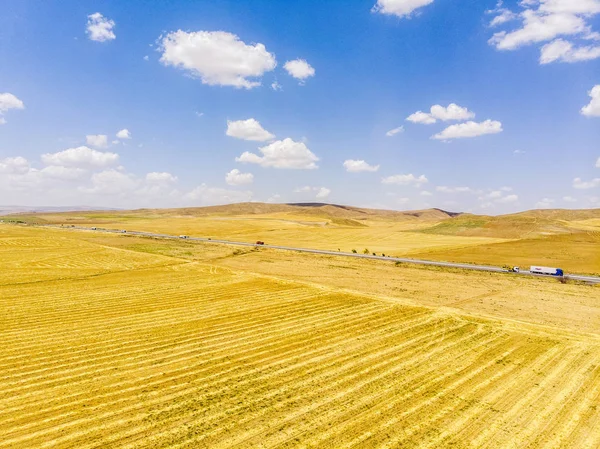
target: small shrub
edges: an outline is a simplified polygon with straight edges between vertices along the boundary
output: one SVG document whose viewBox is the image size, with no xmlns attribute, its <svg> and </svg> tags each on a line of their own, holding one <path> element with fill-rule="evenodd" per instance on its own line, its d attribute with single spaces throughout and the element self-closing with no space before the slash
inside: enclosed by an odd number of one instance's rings
<svg viewBox="0 0 600 449">
<path fill-rule="evenodd" d="M 357 250 L 355 249 L 350 250 L 352 251 L 352 253 L 356 254 L 357 252 Z"/>
<path fill-rule="evenodd" d="M 376 253 L 374 252 L 371 254 L 374 256 L 376 256 Z"/>
<path fill-rule="evenodd" d="M 363 250 L 363 254 L 368 254 L 371 252 L 366 248 Z"/>
<path fill-rule="evenodd" d="M 398 261 L 396 261 L 395 264 L 395 266 L 401 266 L 402 264 L 402 262 Z"/>
<path fill-rule="evenodd" d="M 382 252 L 382 257 L 386 257 L 387 256 L 383 253 Z"/>
</svg>

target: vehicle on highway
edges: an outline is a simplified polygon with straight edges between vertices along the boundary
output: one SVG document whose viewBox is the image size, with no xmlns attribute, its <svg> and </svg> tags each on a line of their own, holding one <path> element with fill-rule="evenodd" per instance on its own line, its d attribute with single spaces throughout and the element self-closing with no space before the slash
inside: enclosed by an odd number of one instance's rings
<svg viewBox="0 0 600 449">
<path fill-rule="evenodd" d="M 564 276 L 564 272 L 561 268 L 547 267 L 535 266 L 531 266 L 530 268 L 530 272 L 534 274 L 548 275 L 553 276 Z"/>
<path fill-rule="evenodd" d="M 256 245 L 263 245 L 266 244 L 262 241 L 258 241 L 257 240 Z"/>
<path fill-rule="evenodd" d="M 504 268 L 505 269 L 509 272 L 518 273 L 520 272 L 520 268 L 517 266 L 504 265 L 503 269 Z"/>
<path fill-rule="evenodd" d="M 96 227 L 92 227 L 91 230 L 95 230 L 94 231 L 98 229 Z"/>
<path fill-rule="evenodd" d="M 180 235 L 179 238 L 182 239 L 187 239 L 190 237 L 186 235 Z"/>
<path fill-rule="evenodd" d="M 124 230 L 119 231 L 122 233 L 126 233 L 128 231 Z"/>
</svg>

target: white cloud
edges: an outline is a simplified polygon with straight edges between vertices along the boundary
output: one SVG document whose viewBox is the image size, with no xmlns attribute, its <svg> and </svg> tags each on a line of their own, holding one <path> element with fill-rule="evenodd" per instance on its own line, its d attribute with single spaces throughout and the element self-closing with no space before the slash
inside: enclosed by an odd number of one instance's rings
<svg viewBox="0 0 600 449">
<path fill-rule="evenodd" d="M 315 70 L 306 60 L 300 59 L 288 61 L 284 64 L 284 68 L 288 73 L 288 74 L 297 79 L 301 80 L 301 82 L 305 81 L 306 79 L 315 75 Z"/>
<path fill-rule="evenodd" d="M 50 178 L 68 181 L 80 180 L 85 177 L 88 173 L 88 171 L 84 169 L 73 167 L 67 167 L 61 166 L 51 165 L 40 170 L 41 174 Z"/>
<path fill-rule="evenodd" d="M 276 81 L 275 81 L 271 84 L 271 88 L 275 91 L 282 91 L 283 89 L 281 85 Z"/>
<path fill-rule="evenodd" d="M 430 193 L 432 192 L 426 191 L 425 190 L 420 192 L 420 195 L 425 196 L 431 196 L 434 194 Z"/>
<path fill-rule="evenodd" d="M 423 112 L 421 111 L 417 111 L 406 118 L 406 120 L 412 122 L 412 123 L 427 124 L 433 124 L 437 122 L 437 120 L 428 113 Z"/>
<path fill-rule="evenodd" d="M 171 174 L 167 172 L 151 172 L 147 174 L 145 178 L 147 182 L 155 184 L 170 184 L 178 182 L 178 177 Z"/>
<path fill-rule="evenodd" d="M 557 61 L 571 63 L 595 59 L 600 58 L 600 46 L 589 46 L 574 48 L 573 44 L 562 39 L 557 39 L 552 42 L 543 46 L 541 50 L 540 63 L 542 64 L 546 64 Z"/>
<path fill-rule="evenodd" d="M 552 207 L 550 206 L 556 201 L 553 199 L 547 198 L 543 198 L 543 199 L 536 203 L 535 206 L 536 208 L 545 209 Z"/>
<path fill-rule="evenodd" d="M 149 61 L 149 56 L 147 55 L 146 54 L 143 58 L 144 61 Z"/>
<path fill-rule="evenodd" d="M 0 174 L 22 174 L 28 172 L 30 168 L 28 161 L 24 158 L 19 156 L 17 157 L 9 157 L 4 159 L 0 159 Z"/>
<path fill-rule="evenodd" d="M 18 98 L 14 95 L 10 93 L 0 93 L 0 114 L 6 112 L 11 109 L 24 109 L 24 103 Z"/>
<path fill-rule="evenodd" d="M 134 176 L 115 169 L 110 169 L 98 173 L 94 173 L 91 178 L 92 186 L 91 188 L 80 188 L 81 192 L 107 195 L 120 195 L 122 196 L 130 194 L 130 192 L 139 187 L 140 183 Z"/>
<path fill-rule="evenodd" d="M 499 133 L 503 131 L 501 122 L 497 121 L 488 120 L 479 123 L 472 121 L 460 124 L 452 125 L 443 130 L 442 132 L 432 136 L 432 139 L 441 140 L 446 140 L 464 138 L 471 138 L 483 135 Z"/>
<path fill-rule="evenodd" d="M 419 187 L 424 184 L 428 183 L 428 179 L 423 175 L 417 177 L 412 174 L 400 174 L 383 178 L 382 181 L 383 184 L 409 185 L 413 185 Z"/>
<path fill-rule="evenodd" d="M 444 193 L 471 193 L 472 189 L 468 187 L 454 187 L 442 186 L 438 186 L 437 188 L 436 186 L 436 191 Z"/>
<path fill-rule="evenodd" d="M 234 169 L 227 173 L 225 178 L 228 185 L 236 186 L 250 184 L 254 181 L 254 175 L 251 173 L 242 173 L 239 169 Z"/>
<path fill-rule="evenodd" d="M 6 112 L 11 109 L 24 109 L 24 103 L 18 98 L 14 95 L 10 93 L 0 93 L 0 125 L 6 124 L 6 120 L 1 116 Z"/>
<path fill-rule="evenodd" d="M 281 195 L 279 194 L 274 194 L 265 201 L 268 203 L 273 203 L 277 202 L 281 199 Z"/>
<path fill-rule="evenodd" d="M 195 111 L 195 115 L 199 118 L 205 115 L 204 114 L 203 112 L 202 112 Z"/>
<path fill-rule="evenodd" d="M 500 7 L 501 5 L 496 9 L 489 11 L 485 11 L 489 13 L 493 13 L 497 14 L 490 23 L 490 26 L 493 27 L 501 25 L 510 21 L 516 20 L 519 16 L 517 14 L 505 8 Z"/>
<path fill-rule="evenodd" d="M 475 117 L 475 114 L 464 107 L 462 107 L 454 103 L 451 103 L 446 107 L 439 105 L 433 105 L 430 109 L 430 113 L 425 113 L 421 111 L 418 111 L 410 115 L 406 120 L 414 123 L 425 124 L 432 124 L 437 122 L 437 120 L 446 121 L 464 121 Z"/>
<path fill-rule="evenodd" d="M 315 197 L 318 199 L 322 199 L 328 197 L 331 192 L 331 190 L 325 187 L 321 187 L 303 186 L 304 187 L 295 188 L 294 193 L 303 193 L 316 192 Z"/>
<path fill-rule="evenodd" d="M 331 191 L 330 189 L 323 187 L 321 187 L 318 191 L 316 195 L 317 200 L 318 199 L 322 199 L 326 198 L 330 195 Z"/>
<path fill-rule="evenodd" d="M 131 139 L 131 134 L 129 130 L 127 129 L 122 129 L 116 133 L 116 137 L 120 139 Z"/>
<path fill-rule="evenodd" d="M 257 120 L 251 118 L 246 120 L 232 121 L 227 120 L 227 126 L 226 135 L 240 139 L 252 141 L 268 141 L 274 139 L 275 136 L 264 129 Z"/>
<path fill-rule="evenodd" d="M 512 194 L 497 199 L 496 202 L 498 203 L 502 203 L 504 204 L 517 202 L 519 198 L 518 195 L 514 194 Z"/>
<path fill-rule="evenodd" d="M 586 116 L 591 117 L 600 117 L 600 84 L 593 87 L 589 94 L 591 98 L 590 103 L 586 106 L 582 108 L 581 113 Z"/>
<path fill-rule="evenodd" d="M 600 168 L 600 156 L 596 162 L 595 166 L 596 168 Z"/>
<path fill-rule="evenodd" d="M 418 9 L 433 3 L 434 0 L 377 0 L 377 2 L 372 9 L 372 12 L 389 15 L 394 15 L 401 18 L 409 16 Z"/>
<path fill-rule="evenodd" d="M 524 154 L 527 153 L 523 150 L 522 150 L 516 149 L 518 150 L 514 150 L 513 153 L 513 154 L 518 155 L 520 154 Z"/>
<path fill-rule="evenodd" d="M 114 165 L 119 161 L 119 155 L 115 153 L 97 151 L 84 146 L 72 148 L 56 153 L 46 153 L 41 156 L 42 161 L 47 165 L 82 168 L 102 168 Z"/>
<path fill-rule="evenodd" d="M 563 201 L 571 203 L 577 202 L 577 199 L 574 198 L 570 196 L 564 196 L 563 199 Z"/>
<path fill-rule="evenodd" d="M 598 187 L 600 186 L 600 178 L 595 178 L 589 181 L 584 181 L 580 178 L 575 178 L 573 181 L 573 187 L 576 189 L 589 189 L 593 188 Z"/>
<path fill-rule="evenodd" d="M 371 165 L 363 160 L 345 160 L 343 165 L 347 172 L 375 172 L 379 170 L 380 166 L 378 165 Z"/>
<path fill-rule="evenodd" d="M 526 9 L 517 14 L 504 8 L 498 8 L 494 11 L 498 14 L 491 23 L 497 25 L 508 22 L 504 19 L 519 19 L 523 23 L 517 29 L 509 32 L 501 31 L 494 34 L 488 42 L 499 50 L 514 50 L 525 45 L 553 41 L 541 49 L 540 63 L 545 64 L 556 61 L 567 62 L 575 62 L 593 59 L 600 57 L 600 46 L 584 46 L 575 48 L 573 43 L 557 38 L 568 36 L 572 39 L 593 40 L 600 40 L 600 33 L 593 31 L 589 22 L 592 17 L 600 12 L 600 0 L 547 0 L 531 1 L 527 0 L 519 4 Z"/>
<path fill-rule="evenodd" d="M 391 137 L 397 134 L 404 132 L 404 126 L 400 126 L 400 127 L 395 128 L 386 132 L 386 136 Z"/>
<path fill-rule="evenodd" d="M 250 191 L 242 191 L 208 187 L 206 184 L 202 184 L 183 196 L 186 203 L 191 203 L 195 205 L 205 206 L 212 205 L 245 202 L 250 201 L 254 194 Z"/>
<path fill-rule="evenodd" d="M 312 153 L 304 143 L 300 142 L 296 142 L 289 138 L 277 141 L 259 149 L 263 156 L 248 152 L 244 152 L 241 156 L 236 158 L 236 162 L 251 163 L 259 164 L 264 167 L 268 167 L 288 169 L 315 169 L 319 167 L 315 163 L 320 160 L 316 155 Z"/>
<path fill-rule="evenodd" d="M 262 77 L 265 72 L 271 71 L 277 66 L 275 56 L 267 51 L 264 45 L 260 43 L 248 45 L 239 39 L 237 35 L 222 31 L 211 32 L 207 31 L 187 32 L 179 30 L 170 33 L 163 37 L 160 43 L 160 50 L 162 54 L 160 60 L 165 66 L 173 66 L 183 69 L 193 76 L 200 78 L 204 84 L 213 85 L 230 86 L 249 89 L 260 86 L 261 82 L 255 79 Z"/>
<path fill-rule="evenodd" d="M 116 39 L 116 36 L 113 30 L 115 26 L 115 22 L 105 17 L 100 12 L 88 15 L 86 31 L 90 40 L 99 42 L 103 42 Z"/>
<path fill-rule="evenodd" d="M 97 148 L 106 148 L 108 145 L 108 139 L 107 135 L 87 135 L 86 138 L 86 144 Z"/>
</svg>

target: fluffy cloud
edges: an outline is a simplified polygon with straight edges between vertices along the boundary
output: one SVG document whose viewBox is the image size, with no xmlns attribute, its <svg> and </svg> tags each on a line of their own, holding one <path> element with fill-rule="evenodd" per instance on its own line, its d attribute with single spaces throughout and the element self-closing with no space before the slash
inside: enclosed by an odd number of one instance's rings
<svg viewBox="0 0 600 449">
<path fill-rule="evenodd" d="M 177 182 L 178 178 L 170 173 L 166 172 L 150 172 L 145 176 L 146 181 L 153 184 L 171 184 Z"/>
<path fill-rule="evenodd" d="M 553 199 L 547 198 L 543 198 L 543 199 L 536 203 L 535 206 L 536 208 L 545 209 L 552 207 L 550 206 L 556 201 Z"/>
<path fill-rule="evenodd" d="M 315 163 L 320 159 L 309 150 L 305 144 L 301 142 L 296 142 L 289 138 L 282 140 L 276 141 L 264 147 L 258 148 L 262 156 L 249 152 L 245 152 L 240 156 L 236 158 L 236 162 L 251 163 L 259 164 L 264 167 L 269 167 L 287 169 L 315 169 L 319 167 Z"/>
<path fill-rule="evenodd" d="M 11 157 L 0 160 L 0 174 L 22 174 L 28 172 L 30 168 L 28 161 L 24 158 L 19 156 L 20 157 Z"/>
<path fill-rule="evenodd" d="M 375 172 L 379 170 L 380 166 L 378 165 L 373 166 L 369 164 L 363 160 L 345 160 L 343 165 L 347 172 Z"/>
<path fill-rule="evenodd" d="M 239 169 L 234 169 L 227 173 L 225 179 L 227 184 L 232 186 L 236 186 L 250 184 L 254 181 L 254 175 L 251 173 L 242 173 Z"/>
<path fill-rule="evenodd" d="M 131 139 L 131 134 L 129 130 L 127 129 L 122 129 L 116 133 L 116 137 L 120 139 Z"/>
<path fill-rule="evenodd" d="M 412 174 L 400 174 L 383 178 L 382 181 L 383 184 L 408 185 L 413 185 L 419 187 L 424 184 L 428 183 L 428 179 L 423 175 L 417 177 Z"/>
<path fill-rule="evenodd" d="M 140 182 L 132 175 L 115 169 L 109 169 L 98 173 L 94 173 L 91 178 L 92 186 L 91 188 L 80 188 L 81 191 L 87 193 L 107 195 L 118 195 L 125 196 L 140 186 Z"/>
<path fill-rule="evenodd" d="M 253 195 L 251 191 L 245 191 L 231 190 L 219 188 L 212 188 L 204 184 L 202 184 L 185 195 L 184 196 L 184 200 L 188 203 L 201 206 L 216 205 L 220 204 L 244 202 L 250 201 Z"/>
<path fill-rule="evenodd" d="M 433 3 L 434 0 L 377 0 L 377 2 L 372 9 L 372 12 L 389 15 L 394 15 L 401 18 L 410 16 L 415 11 L 418 9 Z"/>
<path fill-rule="evenodd" d="M 86 144 L 97 148 L 106 148 L 108 145 L 108 139 L 107 135 L 87 135 L 86 138 Z"/>
<path fill-rule="evenodd" d="M 179 30 L 165 35 L 160 42 L 160 50 L 162 54 L 160 60 L 165 66 L 172 66 L 180 68 L 201 79 L 204 84 L 213 85 L 229 86 L 250 89 L 262 84 L 254 78 L 261 78 L 265 72 L 271 71 L 277 66 L 275 56 L 267 51 L 264 45 L 260 43 L 249 45 L 240 40 L 237 35 L 222 31 L 211 32 L 207 31 L 187 32 Z"/>
<path fill-rule="evenodd" d="M 283 90 L 282 86 L 276 81 L 275 81 L 271 84 L 271 88 L 275 91 L 279 91 Z"/>
<path fill-rule="evenodd" d="M 318 199 L 322 199 L 326 198 L 330 195 L 331 191 L 330 189 L 324 187 L 320 187 L 316 195 L 317 200 Z"/>
<path fill-rule="evenodd" d="M 600 157 L 599 157 L 596 162 L 595 166 L 596 168 L 600 168 Z"/>
<path fill-rule="evenodd" d="M 573 181 L 573 187 L 576 189 L 589 189 L 593 188 L 598 187 L 600 186 L 600 178 L 595 178 L 589 181 L 584 181 L 580 178 L 575 178 Z"/>
<path fill-rule="evenodd" d="M 3 113 L 11 109 L 24 109 L 24 103 L 18 98 L 14 95 L 10 93 L 0 93 L 0 113 Z"/>
<path fill-rule="evenodd" d="M 519 198 L 518 195 L 514 194 L 512 194 L 496 199 L 495 202 L 505 204 L 517 202 Z"/>
<path fill-rule="evenodd" d="M 442 186 L 438 186 L 437 188 L 436 186 L 436 191 L 444 193 L 470 193 L 474 191 L 471 188 L 467 187 L 454 187 Z"/>
<path fill-rule="evenodd" d="M 540 59 L 540 64 L 546 64 L 557 61 L 571 63 L 595 59 L 600 58 L 600 46 L 585 46 L 577 48 L 574 48 L 573 44 L 562 39 L 558 39 L 542 47 Z"/>
<path fill-rule="evenodd" d="M 440 105 L 435 105 L 430 108 L 430 113 L 427 113 L 420 111 L 410 115 L 406 120 L 414 123 L 425 124 L 433 124 L 437 122 L 437 120 L 446 121 L 464 121 L 475 117 L 475 114 L 464 107 L 462 107 L 454 103 L 450 103 L 446 108 Z"/>
<path fill-rule="evenodd" d="M 296 188 L 293 193 L 304 193 L 315 192 L 315 198 L 318 199 L 322 199 L 326 198 L 330 195 L 331 191 L 331 190 L 325 187 L 321 187 L 303 186 L 305 187 Z"/>
<path fill-rule="evenodd" d="M 473 121 L 469 121 L 465 123 L 453 125 L 449 126 L 441 132 L 432 136 L 432 139 L 441 140 L 447 140 L 463 138 L 470 138 L 488 134 L 495 134 L 503 131 L 501 122 L 497 121 L 488 120 L 478 123 Z"/>
<path fill-rule="evenodd" d="M 113 29 L 116 22 L 105 17 L 100 12 L 88 15 L 86 31 L 90 40 L 99 42 L 103 42 L 116 39 Z"/>
<path fill-rule="evenodd" d="M 76 148 L 71 148 L 60 152 L 43 154 L 41 158 L 43 162 L 47 165 L 82 168 L 102 168 L 114 165 L 119 161 L 119 154 L 108 152 L 102 152 L 91 149 L 85 146 L 81 146 Z"/>
<path fill-rule="evenodd" d="M 11 109 L 24 109 L 24 103 L 18 98 L 14 95 L 10 93 L 0 93 L 0 125 L 5 124 L 6 120 L 1 116 L 6 112 Z"/>
<path fill-rule="evenodd" d="M 544 64 L 557 61 L 564 62 L 574 62 L 594 59 L 600 57 L 600 46 L 584 46 L 576 48 L 573 43 L 557 38 L 568 36 L 572 39 L 595 40 L 600 39 L 600 34 L 593 31 L 589 23 L 589 19 L 600 12 L 600 0 L 526 0 L 519 4 L 526 9 L 519 13 L 515 13 L 503 8 L 496 9 L 497 15 L 491 23 L 497 25 L 506 22 L 506 18 L 521 20 L 522 26 L 511 32 L 501 31 L 494 34 L 488 42 L 499 50 L 514 50 L 525 45 L 553 41 L 542 48 L 540 62 Z"/>
<path fill-rule="evenodd" d="M 66 167 L 62 166 L 50 165 L 40 170 L 41 175 L 51 178 L 60 180 L 69 181 L 74 181 L 83 179 L 88 173 L 88 171 L 84 169 L 75 167 Z"/>
<path fill-rule="evenodd" d="M 561 199 L 566 202 L 571 203 L 577 202 L 577 199 L 574 198 L 570 196 L 565 196 Z"/>
<path fill-rule="evenodd" d="M 420 194 L 422 196 L 432 196 L 433 194 L 431 192 L 427 191 L 423 190 L 425 191 L 421 191 Z"/>
<path fill-rule="evenodd" d="M 402 126 L 395 128 L 386 132 L 386 136 L 391 137 L 397 134 L 404 132 L 404 127 Z"/>
<path fill-rule="evenodd" d="M 581 113 L 586 116 L 591 117 L 600 117 L 600 85 L 595 85 L 589 93 L 591 99 L 590 103 L 586 106 L 582 108 Z"/>
<path fill-rule="evenodd" d="M 315 70 L 306 60 L 300 59 L 288 61 L 284 64 L 284 69 L 293 77 L 302 81 L 303 83 L 306 79 L 315 75 Z"/>
<path fill-rule="evenodd" d="M 438 120 L 431 116 L 431 114 L 420 111 L 417 111 L 406 118 L 406 120 L 412 122 L 412 123 L 425 124 L 433 124 L 437 122 L 437 121 Z"/>
<path fill-rule="evenodd" d="M 258 121 L 252 118 L 246 120 L 232 121 L 227 120 L 227 128 L 226 135 L 240 139 L 252 141 L 268 141 L 274 139 L 275 136 L 264 129 Z"/>
</svg>

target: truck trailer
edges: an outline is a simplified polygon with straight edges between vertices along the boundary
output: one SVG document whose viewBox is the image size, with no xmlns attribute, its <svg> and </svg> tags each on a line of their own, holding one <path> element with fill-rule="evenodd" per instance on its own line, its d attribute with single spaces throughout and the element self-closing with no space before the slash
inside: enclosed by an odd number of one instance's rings
<svg viewBox="0 0 600 449">
<path fill-rule="evenodd" d="M 530 272 L 534 274 L 548 275 L 553 276 L 564 276 L 564 272 L 562 269 L 558 268 L 549 267 L 531 266 L 530 268 Z"/>
</svg>

